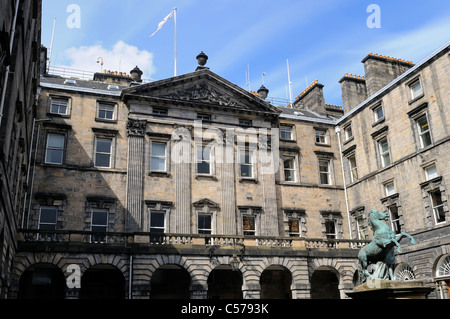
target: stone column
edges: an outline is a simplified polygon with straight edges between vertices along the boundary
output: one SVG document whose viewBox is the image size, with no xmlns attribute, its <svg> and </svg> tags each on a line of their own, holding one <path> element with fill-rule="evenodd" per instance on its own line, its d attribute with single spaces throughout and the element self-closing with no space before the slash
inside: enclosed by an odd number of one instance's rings
<svg viewBox="0 0 450 319">
<path fill-rule="evenodd" d="M 127 127 L 128 135 L 128 161 L 127 176 L 128 180 L 127 187 L 127 223 L 126 228 L 128 232 L 134 232 L 143 231 L 142 226 L 143 218 L 142 214 L 143 210 L 143 190 L 144 168 L 144 144 L 146 127 L 147 121 L 129 120 Z"/>
<path fill-rule="evenodd" d="M 174 143 L 171 154 L 174 170 L 176 188 L 175 209 L 175 232 L 179 234 L 187 234 L 191 233 L 191 206 L 192 202 L 191 195 L 191 178 L 192 156 L 191 133 L 188 127 L 177 127 L 171 136 Z"/>
</svg>

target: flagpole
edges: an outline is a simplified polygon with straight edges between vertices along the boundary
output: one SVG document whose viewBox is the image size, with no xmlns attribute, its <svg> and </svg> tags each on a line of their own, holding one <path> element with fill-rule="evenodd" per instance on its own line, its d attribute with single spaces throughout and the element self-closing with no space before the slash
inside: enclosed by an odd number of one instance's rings
<svg viewBox="0 0 450 319">
<path fill-rule="evenodd" d="M 177 8 L 174 8 L 174 76 L 177 76 Z"/>
</svg>

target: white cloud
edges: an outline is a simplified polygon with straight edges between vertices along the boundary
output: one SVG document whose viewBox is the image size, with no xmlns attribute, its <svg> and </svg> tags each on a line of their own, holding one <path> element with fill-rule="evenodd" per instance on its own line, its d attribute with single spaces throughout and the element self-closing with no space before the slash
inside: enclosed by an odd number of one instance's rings
<svg viewBox="0 0 450 319">
<path fill-rule="evenodd" d="M 96 62 L 102 57 L 104 63 L 103 70 L 108 70 L 128 73 L 137 65 L 144 73 L 142 78 L 149 79 L 155 73 L 156 69 L 153 63 L 153 53 L 145 50 L 139 50 L 139 48 L 128 44 L 122 41 L 119 41 L 109 50 L 99 45 L 75 47 L 70 48 L 65 51 L 65 58 L 70 61 L 70 62 L 65 65 L 58 65 L 58 67 L 62 67 L 91 72 L 101 72 L 101 64 Z"/>
</svg>

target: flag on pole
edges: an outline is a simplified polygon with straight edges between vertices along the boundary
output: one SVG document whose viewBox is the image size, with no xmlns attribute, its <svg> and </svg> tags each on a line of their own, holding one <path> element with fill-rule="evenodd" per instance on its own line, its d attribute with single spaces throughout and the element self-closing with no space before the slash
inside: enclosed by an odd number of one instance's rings
<svg viewBox="0 0 450 319">
<path fill-rule="evenodd" d="M 168 20 L 172 18 L 174 11 L 172 11 L 169 15 L 164 18 L 164 20 L 159 23 L 158 26 L 157 30 L 149 37 L 153 37 L 164 25 Z"/>
</svg>

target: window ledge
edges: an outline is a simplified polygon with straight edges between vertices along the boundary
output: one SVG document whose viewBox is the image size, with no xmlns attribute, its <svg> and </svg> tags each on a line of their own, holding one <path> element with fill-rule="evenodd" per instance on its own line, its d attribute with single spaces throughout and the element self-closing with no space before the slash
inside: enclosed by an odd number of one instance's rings
<svg viewBox="0 0 450 319">
<path fill-rule="evenodd" d="M 424 97 L 424 93 L 421 94 L 415 98 L 409 101 L 408 103 L 409 105 L 413 104 Z"/>
<path fill-rule="evenodd" d="M 63 114 L 55 113 L 47 112 L 47 115 L 51 117 L 55 117 L 62 118 L 70 119 L 71 115 L 69 114 Z"/>
<path fill-rule="evenodd" d="M 96 118 L 95 121 L 98 122 L 113 124 L 117 124 L 118 122 L 117 120 L 113 120 L 105 119 Z"/>
<path fill-rule="evenodd" d="M 203 179 L 207 180 L 218 181 L 218 179 L 215 175 L 205 174 L 197 174 L 195 178 L 198 180 L 202 180 Z"/>
<path fill-rule="evenodd" d="M 354 140 L 354 136 L 351 137 L 344 141 L 343 145 L 345 145 L 353 141 Z"/>
<path fill-rule="evenodd" d="M 384 123 L 386 118 L 384 117 L 378 120 L 374 123 L 373 122 L 372 127 L 374 127 L 382 123 Z"/>
<path fill-rule="evenodd" d="M 315 142 L 316 147 L 317 146 L 324 147 L 330 147 L 332 146 L 328 143 L 321 143 Z"/>
<path fill-rule="evenodd" d="M 148 176 L 155 177 L 157 177 L 170 178 L 171 176 L 170 172 L 153 171 L 150 171 L 148 174 Z"/>
<path fill-rule="evenodd" d="M 240 183 L 252 183 L 259 184 L 259 181 L 255 178 L 245 178 L 241 177 L 239 180 Z"/>
<path fill-rule="evenodd" d="M 430 184 L 434 183 L 438 183 L 442 181 L 442 176 L 437 176 L 439 177 L 436 177 L 427 181 L 420 183 L 420 187 L 423 188 L 429 185 Z"/>
</svg>

